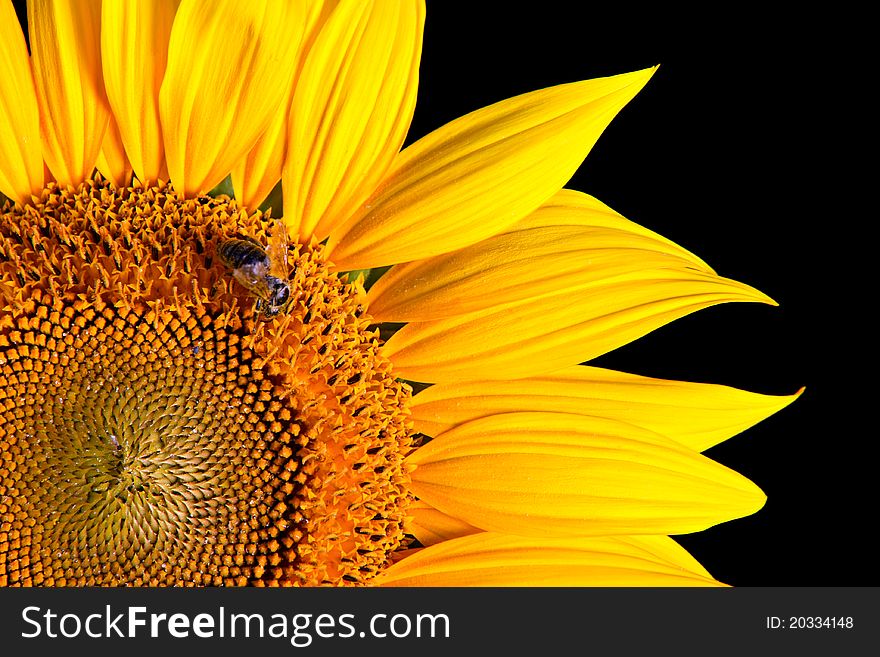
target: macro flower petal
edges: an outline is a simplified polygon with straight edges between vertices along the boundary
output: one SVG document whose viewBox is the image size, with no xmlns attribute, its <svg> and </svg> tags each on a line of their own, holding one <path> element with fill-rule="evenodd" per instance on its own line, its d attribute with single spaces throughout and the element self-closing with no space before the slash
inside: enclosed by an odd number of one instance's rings
<svg viewBox="0 0 880 657">
<path fill-rule="evenodd" d="M 427 546 L 444 541 L 480 532 L 481 530 L 459 519 L 442 512 L 421 500 L 417 500 L 410 505 L 408 512 L 411 517 L 406 526 L 406 531 L 414 536 L 423 545 Z"/>
<path fill-rule="evenodd" d="M 696 561 L 671 539 L 665 536 L 564 538 L 513 536 L 487 532 L 450 540 L 424 549 L 391 566 L 376 578 L 373 583 L 380 586 L 688 586 L 724 586 L 709 575 Z"/>
<path fill-rule="evenodd" d="M 133 170 L 141 181 L 155 182 L 161 177 L 167 177 L 164 161 L 164 148 L 159 113 L 159 93 L 166 67 L 170 32 L 179 0 L 154 0 L 146 3 L 136 0 L 104 0 L 102 4 L 102 21 L 101 44 L 104 80 L 108 101 L 117 122 L 120 135 Z"/>
<path fill-rule="evenodd" d="M 564 413 L 516 412 L 484 417 L 452 428 L 418 449 L 406 460 L 412 469 L 410 488 L 416 496 L 437 509 L 484 530 L 531 536 L 550 536 L 648 534 L 675 534 L 699 531 L 725 521 L 749 515 L 762 507 L 766 499 L 762 491 L 745 477 L 657 433 L 619 421 Z"/>
<path fill-rule="evenodd" d="M 330 257 L 339 269 L 348 270 L 394 264 L 429 257 L 466 246 L 502 231 L 531 212 L 563 187 L 615 115 L 632 99 L 654 73 L 654 68 L 615 76 L 561 85 L 521 95 L 476 111 L 447 124 L 403 150 L 376 191 L 344 227 L 329 236 Z"/>
<path fill-rule="evenodd" d="M 131 180 L 132 168 L 126 154 L 120 131 L 116 120 L 111 116 L 105 133 L 101 151 L 97 160 L 96 167 L 103 176 L 111 181 L 118 187 L 126 187 Z"/>
<path fill-rule="evenodd" d="M 98 158 L 109 119 L 109 109 L 105 94 L 102 72 L 100 32 L 101 0 L 32 0 L 27 6 L 35 88 L 39 103 L 43 159 L 59 185 L 79 185 L 91 175 Z"/>
<path fill-rule="evenodd" d="M 640 426 L 668 437 L 694 450 L 703 451 L 747 429 L 792 403 L 800 393 L 782 396 L 760 394 L 720 385 L 657 379 L 588 366 L 575 366 L 551 373 L 522 379 L 502 381 L 466 381 L 452 385 L 441 384 L 430 387 L 415 395 L 411 406 L 415 430 L 428 435 L 437 435 L 457 425 L 485 416 L 518 411 L 564 412 L 607 418 Z"/>
<path fill-rule="evenodd" d="M 306 5 L 276 0 L 258 3 L 241 0 L 183 0 L 178 8 L 170 34 L 167 65 L 159 96 L 159 107 L 168 172 L 178 191 L 188 198 L 207 191 L 222 181 L 255 144 L 287 97 L 295 70 L 296 56 L 305 25 Z"/>
<path fill-rule="evenodd" d="M 368 300 L 371 315 L 378 321 L 423 321 L 463 314 L 556 292 L 575 291 L 582 286 L 643 269 L 692 269 L 711 274 L 715 273 L 702 260 L 670 241 L 624 218 L 597 200 L 579 192 L 562 190 L 525 219 L 501 233 L 459 250 L 393 267 L 370 289 Z"/>
<path fill-rule="evenodd" d="M 407 324 L 390 338 L 383 348 L 400 375 L 407 380 L 434 383 L 447 383 L 478 379 L 522 378 L 552 371 L 587 361 L 632 341 L 674 320 L 701 309 L 725 302 L 759 302 L 776 305 L 773 300 L 750 286 L 687 266 L 677 268 L 653 267 L 622 272 L 605 261 L 598 266 L 607 268 L 608 277 L 591 278 L 577 286 L 461 315 Z"/>
<path fill-rule="evenodd" d="M 43 187 L 43 161 L 41 155 L 39 113 L 31 68 L 26 45 L 12 3 L 8 0 L 0 0 L 0 70 L 3 74 L 0 84 L 0 193 L 22 204 L 27 203 L 32 195 L 38 195 Z"/>
<path fill-rule="evenodd" d="M 325 21 L 329 3 L 318 0 L 306 0 L 306 11 L 304 21 L 303 35 L 299 47 L 295 53 L 294 78 L 286 98 L 279 111 L 275 112 L 267 129 L 259 138 L 243 160 L 238 163 L 232 172 L 232 182 L 236 198 L 241 205 L 251 208 L 257 208 L 269 195 L 282 176 L 282 169 L 288 150 L 288 127 L 292 101 L 305 56 Z"/>
<path fill-rule="evenodd" d="M 322 29 L 309 53 L 297 85 L 291 110 L 288 155 L 285 163 L 283 179 L 285 218 L 291 233 L 306 241 L 313 235 L 319 240 L 325 238 L 335 226 L 353 214 L 382 178 L 403 144 L 414 111 L 425 13 L 424 0 L 403 0 L 396 2 L 345 0 L 339 4 Z"/>
</svg>

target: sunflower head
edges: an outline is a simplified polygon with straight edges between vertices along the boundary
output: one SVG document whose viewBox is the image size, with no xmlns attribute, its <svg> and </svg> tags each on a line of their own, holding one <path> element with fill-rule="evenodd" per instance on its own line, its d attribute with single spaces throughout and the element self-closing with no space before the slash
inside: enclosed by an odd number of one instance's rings
<svg viewBox="0 0 880 657">
<path fill-rule="evenodd" d="M 402 460 L 409 448 L 408 388 L 393 379 L 356 289 L 328 271 L 319 246 L 291 248 L 290 300 L 284 316 L 268 322 L 254 312 L 254 301 L 216 258 L 218 245 L 235 234 L 265 240 L 272 222 L 258 213 L 248 214 L 228 198 L 180 200 L 168 186 L 118 188 L 94 179 L 75 191 L 49 186 L 35 206 L 6 208 L 0 228 L 0 249 L 4 312 L 0 318 L 0 434 L 3 450 L 2 489 L 7 584 L 248 584 L 358 582 L 382 567 L 401 542 L 407 496 Z"/>
<path fill-rule="evenodd" d="M 750 286 L 721 277 L 702 259 L 581 192 L 562 189 L 611 120 L 650 80 L 657 67 L 530 92 L 467 114 L 401 149 L 414 111 L 425 13 L 424 0 L 155 0 L 36 1 L 28 3 L 29 52 L 9 0 L 0 0 L 0 193 L 0 317 L 0 585 L 584 584 L 718 585 L 708 572 L 669 538 L 755 512 L 766 499 L 757 485 L 700 454 L 791 402 L 794 397 L 768 397 L 722 387 L 651 379 L 582 365 L 683 315 L 724 302 L 776 303 Z"/>
</svg>

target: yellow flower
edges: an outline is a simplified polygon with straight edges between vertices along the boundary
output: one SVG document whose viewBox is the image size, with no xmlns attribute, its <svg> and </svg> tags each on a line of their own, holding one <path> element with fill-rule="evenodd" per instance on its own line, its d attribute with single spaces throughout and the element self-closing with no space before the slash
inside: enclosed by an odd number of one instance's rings
<svg viewBox="0 0 880 657">
<path fill-rule="evenodd" d="M 457 119 L 400 151 L 414 111 L 425 9 L 421 0 L 223 1 L 36 0 L 28 4 L 31 58 L 9 0 L 0 0 L 0 190 L 8 199 L 0 218 L 0 583 L 6 585 L 337 585 L 718 585 L 669 535 L 696 531 L 758 511 L 765 499 L 758 486 L 700 453 L 784 407 L 797 396 L 771 397 L 720 386 L 659 380 L 580 365 L 688 313 L 725 301 L 775 302 L 753 288 L 720 276 L 690 252 L 621 216 L 594 198 L 563 187 L 618 111 L 644 87 L 654 69 L 552 87 L 503 101 Z M 213 191 L 230 173 L 234 198 Z"/>
</svg>

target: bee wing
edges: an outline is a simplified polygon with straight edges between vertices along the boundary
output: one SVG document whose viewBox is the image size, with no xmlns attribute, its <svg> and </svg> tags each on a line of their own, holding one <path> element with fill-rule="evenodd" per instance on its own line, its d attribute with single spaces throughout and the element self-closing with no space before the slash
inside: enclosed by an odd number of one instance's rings
<svg viewBox="0 0 880 657">
<path fill-rule="evenodd" d="M 286 279 L 288 274 L 288 238 L 287 227 L 281 220 L 276 218 L 275 223 L 271 232 L 266 252 L 270 262 L 270 274 L 280 279 Z"/>
<path fill-rule="evenodd" d="M 266 286 L 264 281 L 265 277 L 256 271 L 254 266 L 248 266 L 234 269 L 232 273 L 234 278 L 243 286 L 258 296 L 267 296 L 263 290 Z"/>
</svg>

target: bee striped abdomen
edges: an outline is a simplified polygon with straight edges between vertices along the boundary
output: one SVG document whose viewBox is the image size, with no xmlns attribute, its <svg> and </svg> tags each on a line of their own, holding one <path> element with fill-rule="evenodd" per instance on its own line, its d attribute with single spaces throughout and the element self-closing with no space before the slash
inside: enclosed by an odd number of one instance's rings
<svg viewBox="0 0 880 657">
<path fill-rule="evenodd" d="M 221 243 L 217 249 L 217 253 L 224 265 L 232 269 L 236 269 L 245 267 L 264 266 L 268 272 L 269 264 L 269 259 L 263 248 L 258 244 L 249 240 L 236 238 L 232 238 Z"/>
</svg>

